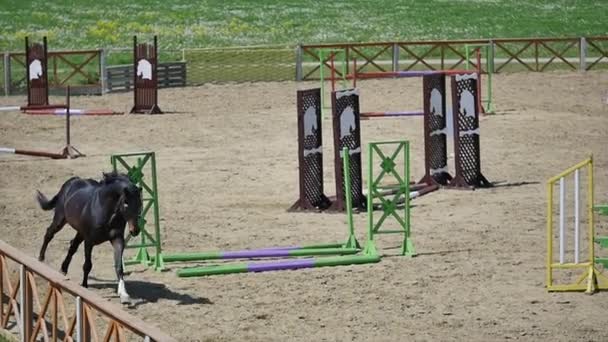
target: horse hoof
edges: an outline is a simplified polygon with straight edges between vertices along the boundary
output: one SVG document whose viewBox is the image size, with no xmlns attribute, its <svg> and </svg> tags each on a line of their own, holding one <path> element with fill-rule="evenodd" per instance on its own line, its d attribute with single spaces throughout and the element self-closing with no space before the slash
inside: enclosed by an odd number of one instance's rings
<svg viewBox="0 0 608 342">
<path fill-rule="evenodd" d="M 121 296 L 120 298 L 120 302 L 121 304 L 125 304 L 126 305 L 131 304 L 131 302 L 130 297 L 126 296 Z"/>
</svg>

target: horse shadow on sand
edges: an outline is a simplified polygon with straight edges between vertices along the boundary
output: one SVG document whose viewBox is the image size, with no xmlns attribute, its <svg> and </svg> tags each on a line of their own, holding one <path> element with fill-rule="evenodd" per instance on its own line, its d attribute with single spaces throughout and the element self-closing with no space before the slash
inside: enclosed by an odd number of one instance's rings
<svg viewBox="0 0 608 342">
<path fill-rule="evenodd" d="M 177 302 L 177 305 L 205 305 L 214 304 L 210 299 L 203 297 L 193 296 L 189 294 L 176 292 L 168 288 L 165 284 L 147 281 L 127 280 L 126 284 L 131 300 L 130 307 L 134 308 L 144 304 L 153 303 L 157 303 L 159 299 L 163 299 Z M 94 282 L 89 284 L 89 288 L 102 289 L 109 289 L 113 291 L 111 297 L 119 298 L 116 292 L 117 281 L 101 279 L 90 277 Z M 104 297 L 109 296 L 104 293 Z"/>
</svg>

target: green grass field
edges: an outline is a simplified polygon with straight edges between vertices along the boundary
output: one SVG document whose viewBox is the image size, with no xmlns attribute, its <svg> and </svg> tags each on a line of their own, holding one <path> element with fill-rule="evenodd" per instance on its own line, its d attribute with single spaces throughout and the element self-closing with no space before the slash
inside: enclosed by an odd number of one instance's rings
<svg viewBox="0 0 608 342">
<path fill-rule="evenodd" d="M 370 1 L 360 0 L 342 1 L 282 0 L 235 0 L 231 1 L 211 0 L 192 1 L 180 0 L 142 0 L 135 3 L 116 0 L 42 1 L 16 0 L 0 0 L 0 50 L 18 51 L 23 49 L 23 39 L 27 34 L 35 38 L 47 35 L 53 49 L 117 48 L 131 46 L 131 36 L 159 34 L 161 49 L 173 49 L 199 47 L 217 47 L 271 44 L 292 45 L 297 43 L 348 42 L 397 40 L 452 39 L 515 37 L 570 37 L 588 35 L 604 35 L 608 33 L 604 11 L 606 0 L 558 0 L 554 1 L 478 0 Z"/>
</svg>

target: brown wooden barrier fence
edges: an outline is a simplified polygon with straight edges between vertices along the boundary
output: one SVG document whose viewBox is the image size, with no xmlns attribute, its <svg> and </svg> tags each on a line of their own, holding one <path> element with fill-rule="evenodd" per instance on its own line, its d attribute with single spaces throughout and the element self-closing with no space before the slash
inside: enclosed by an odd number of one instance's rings
<svg viewBox="0 0 608 342">
<path fill-rule="evenodd" d="M 172 342 L 176 340 L 108 302 L 96 294 L 67 279 L 63 275 L 17 249 L 0 240 L 0 328 L 19 332 L 21 341 L 130 341 L 136 338 L 143 341 L 165 341 Z"/>
<path fill-rule="evenodd" d="M 65 93 L 65 88 L 69 85 L 74 94 L 101 94 L 102 85 L 100 77 L 103 63 L 102 58 L 102 50 L 99 49 L 95 50 L 61 51 L 48 51 L 48 83 L 50 91 L 62 94 Z M 4 59 L 6 93 L 13 94 L 25 91 L 26 81 L 26 72 L 25 53 L 8 53 Z"/>
<path fill-rule="evenodd" d="M 352 60 L 357 59 L 357 72 L 373 72 L 427 70 L 445 70 L 462 69 L 475 66 L 471 60 L 467 67 L 466 50 L 467 46 L 471 47 L 488 46 L 487 54 L 482 59 L 492 59 L 493 72 L 524 70 L 538 72 L 553 70 L 590 70 L 599 68 L 599 62 L 608 62 L 608 37 L 583 37 L 581 38 L 546 38 L 486 39 L 439 41 L 393 42 L 354 43 L 301 45 L 296 53 L 297 61 L 296 79 L 301 80 L 319 79 L 319 52 L 325 49 L 323 64 L 328 76 L 332 68 L 330 55 L 334 55 L 334 71 L 338 77 L 342 74 L 341 61 L 346 60 L 346 71 L 350 72 L 353 66 Z M 487 72 L 486 65 L 482 65 L 483 72 Z"/>
<path fill-rule="evenodd" d="M 186 62 L 170 63 L 171 67 L 166 74 L 170 82 L 160 82 L 159 86 L 177 86 L 186 83 L 186 65 L 190 74 L 187 84 L 200 84 L 208 82 L 244 81 L 299 80 L 319 79 L 319 50 L 339 50 L 349 62 L 357 58 L 359 71 L 372 72 L 391 71 L 465 69 L 467 65 L 465 50 L 467 46 L 487 46 L 489 50 L 483 52 L 482 61 L 492 60 L 493 72 L 524 71 L 542 72 L 554 70 L 589 70 L 606 69 L 608 65 L 608 36 L 592 37 L 555 38 L 478 39 L 468 40 L 353 43 L 299 45 L 293 54 L 290 48 L 265 47 L 219 48 L 210 50 L 182 49 L 182 57 Z M 110 50 L 49 51 L 49 83 L 51 90 L 59 88 L 62 93 L 65 86 L 70 85 L 75 93 L 101 94 L 109 89 L 106 83 L 112 81 L 112 90 L 128 88 L 125 82 L 118 86 L 122 77 L 120 67 L 106 66 L 105 57 Z M 24 53 L 5 53 L 2 64 L 5 95 L 23 93 L 25 85 Z M 327 76 L 331 71 L 329 54 L 325 54 L 324 63 Z M 337 77 L 342 74 L 339 62 L 334 67 Z M 118 80 L 108 80 L 108 76 L 117 76 Z M 348 63 L 346 72 L 352 67 L 352 63 Z M 481 68 L 486 72 L 486 63 Z M 474 68 L 473 61 L 468 67 Z"/>
</svg>

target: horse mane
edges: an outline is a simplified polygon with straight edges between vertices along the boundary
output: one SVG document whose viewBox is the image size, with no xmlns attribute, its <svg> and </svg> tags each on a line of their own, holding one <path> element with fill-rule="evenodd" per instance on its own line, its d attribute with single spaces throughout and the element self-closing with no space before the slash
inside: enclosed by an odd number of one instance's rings
<svg viewBox="0 0 608 342">
<path fill-rule="evenodd" d="M 115 183 L 113 182 L 120 181 L 126 181 L 130 182 L 130 180 L 127 175 L 123 173 L 119 173 L 115 171 L 113 171 L 109 173 L 101 173 L 103 174 L 103 178 L 100 183 L 105 185 Z"/>
</svg>

